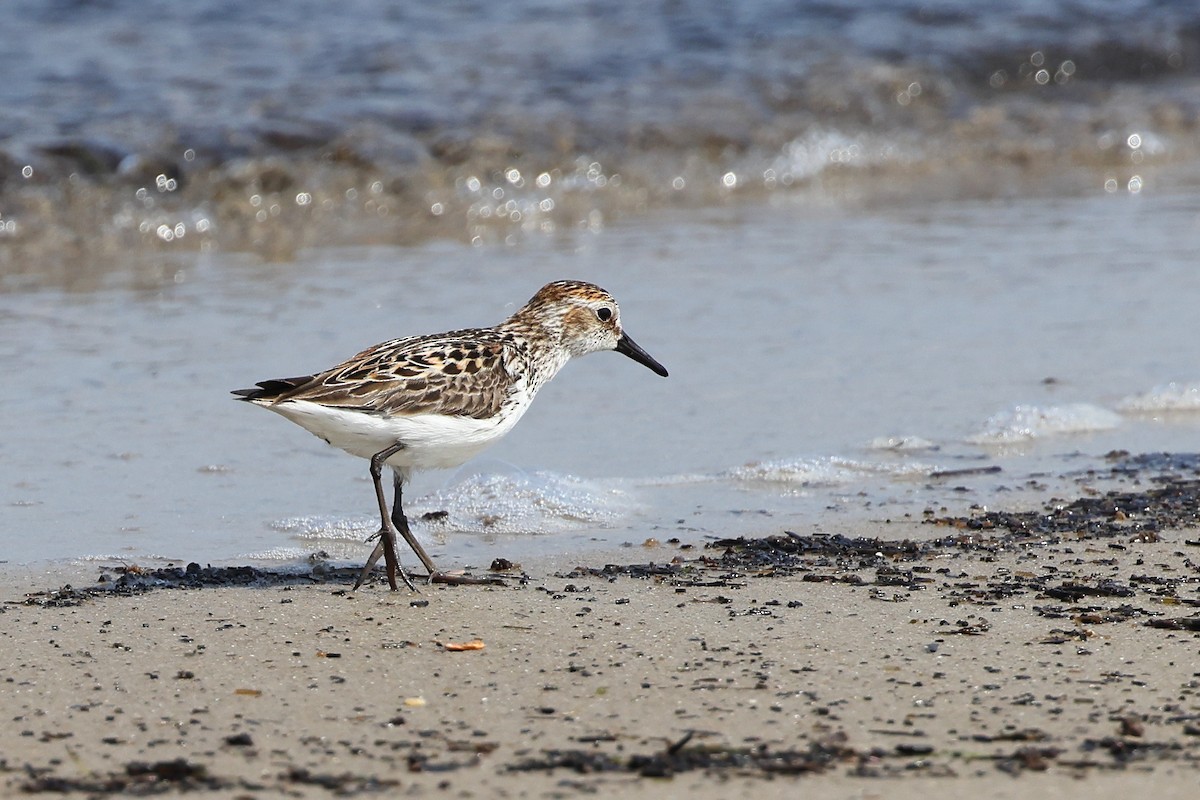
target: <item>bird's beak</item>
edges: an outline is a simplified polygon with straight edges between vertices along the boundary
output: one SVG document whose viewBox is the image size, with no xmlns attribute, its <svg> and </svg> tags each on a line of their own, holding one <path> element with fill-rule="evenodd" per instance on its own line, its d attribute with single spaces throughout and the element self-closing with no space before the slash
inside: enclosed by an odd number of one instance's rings
<svg viewBox="0 0 1200 800">
<path fill-rule="evenodd" d="M 615 346 L 616 351 L 647 367 L 662 377 L 668 377 L 668 371 L 627 335 L 623 333 Z"/>
</svg>

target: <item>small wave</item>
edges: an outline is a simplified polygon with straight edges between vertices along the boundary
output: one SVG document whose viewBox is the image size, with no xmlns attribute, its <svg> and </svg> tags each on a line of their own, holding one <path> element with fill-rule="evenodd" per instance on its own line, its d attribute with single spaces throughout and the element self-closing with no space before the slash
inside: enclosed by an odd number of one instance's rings
<svg viewBox="0 0 1200 800">
<path fill-rule="evenodd" d="M 798 485 L 808 487 L 835 487 L 849 484 L 867 477 L 880 475 L 898 477 L 929 474 L 931 466 L 914 462 L 887 464 L 860 461 L 838 457 L 819 457 L 807 459 L 793 459 L 750 463 L 722 473 L 721 477 L 743 482 L 772 483 Z"/>
<path fill-rule="evenodd" d="M 405 508 L 412 530 L 423 540 L 439 532 L 486 534 L 543 534 L 608 526 L 625 515 L 635 505 L 624 490 L 573 476 L 546 472 L 527 472 L 492 464 L 485 473 L 473 472 L 456 475 L 442 489 L 405 503 Z M 349 516 L 317 515 L 284 518 L 271 523 L 270 527 L 295 539 L 337 547 L 341 543 L 360 543 L 379 530 L 378 516 L 366 514 Z M 286 557 L 296 555 L 289 548 L 277 549 Z"/>
<path fill-rule="evenodd" d="M 474 473 L 456 478 L 441 490 L 422 498 L 418 505 L 447 513 L 435 523 L 453 531 L 483 534 L 541 534 L 608 526 L 624 516 L 634 504 L 623 490 L 573 476 L 539 471 L 528 473 L 515 470 L 503 473 Z"/>
<path fill-rule="evenodd" d="M 986 445 L 1002 445 L 1042 438 L 1114 429 L 1122 423 L 1118 414 L 1105 408 L 1085 403 L 1040 408 L 1036 406 L 1018 405 L 1011 409 L 994 415 L 985 422 L 982 430 L 966 439 L 968 443 Z"/>
<path fill-rule="evenodd" d="M 313 554 L 313 549 L 283 546 L 275 546 L 263 550 L 246 553 L 242 558 L 255 562 L 283 562 L 287 563 L 303 561 L 309 559 Z M 369 550 L 364 547 L 361 553 L 341 552 L 327 554 L 331 557 L 364 557 Z"/>
<path fill-rule="evenodd" d="M 887 437 L 878 437 L 867 443 L 867 447 L 872 450 L 900 452 L 931 451 L 937 449 L 937 445 L 933 442 L 918 436 L 889 436 Z"/>
<path fill-rule="evenodd" d="M 1147 392 L 1127 397 L 1118 403 L 1117 407 L 1120 412 L 1128 414 L 1145 414 L 1167 412 L 1193 412 L 1200 411 L 1200 383 L 1180 383 L 1172 382 L 1153 388 Z"/>
<path fill-rule="evenodd" d="M 338 517 L 330 515 L 310 515 L 306 516 L 285 518 L 269 523 L 272 529 L 299 539 L 308 540 L 362 541 L 378 529 L 378 516 L 356 515 L 352 517 Z"/>
<path fill-rule="evenodd" d="M 898 150 L 894 143 L 877 141 L 864 136 L 853 136 L 837 130 L 818 130 L 792 140 L 783 146 L 764 173 L 769 188 L 777 184 L 786 187 L 793 183 L 811 179 L 830 167 L 869 166 L 897 158 Z"/>
</svg>

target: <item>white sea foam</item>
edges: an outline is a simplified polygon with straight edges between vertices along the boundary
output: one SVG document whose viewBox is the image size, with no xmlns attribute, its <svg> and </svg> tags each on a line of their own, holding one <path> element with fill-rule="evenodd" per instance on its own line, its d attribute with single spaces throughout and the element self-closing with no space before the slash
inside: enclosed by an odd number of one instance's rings
<svg viewBox="0 0 1200 800">
<path fill-rule="evenodd" d="M 485 534 L 545 534 L 607 526 L 623 517 L 636 504 L 623 489 L 572 476 L 546 472 L 524 472 L 514 468 L 498 472 L 493 464 L 486 462 L 489 471 L 485 473 L 462 471 L 439 490 L 406 503 L 405 507 L 412 529 L 421 538 L 434 531 Z M 322 515 L 286 518 L 271 524 L 274 529 L 305 541 L 362 541 L 378 529 L 378 516 L 357 514 L 349 517 Z M 435 515 L 427 520 L 424 515 Z"/>
<path fill-rule="evenodd" d="M 1124 398 L 1116 405 L 1120 412 L 1130 414 L 1148 414 L 1166 412 L 1200 412 L 1200 383 L 1180 383 L 1172 382 L 1164 385 L 1157 386 L 1146 392 Z"/>
<path fill-rule="evenodd" d="M 290 517 L 274 521 L 269 525 L 272 529 L 302 540 L 362 541 L 377 530 L 379 525 L 377 516 L 359 515 L 348 517 L 339 517 L 331 515 L 308 515 L 310 516 Z"/>
<path fill-rule="evenodd" d="M 856 136 L 847 135 L 837 130 L 812 131 L 793 140 L 783 147 L 769 168 L 772 179 L 787 184 L 812 178 L 831 166 L 869 165 L 894 156 L 894 146 Z"/>
<path fill-rule="evenodd" d="M 927 451 L 937 449 L 937 445 L 933 442 L 918 436 L 889 436 L 885 437 L 878 437 L 867 443 L 868 449 L 901 452 Z"/>
<path fill-rule="evenodd" d="M 312 553 L 312 548 L 307 549 L 283 546 L 277 546 L 245 554 L 243 558 L 250 561 L 259 562 L 276 561 L 289 563 L 302 561 Z M 369 550 L 363 546 L 362 551 L 363 557 Z M 350 557 L 349 551 L 346 552 L 345 557 Z"/>
<path fill-rule="evenodd" d="M 448 530 L 484 534 L 545 534 L 596 527 L 607 527 L 627 514 L 636 505 L 628 493 L 618 487 L 569 475 L 538 471 L 526 473 L 515 469 L 509 472 L 471 473 L 457 476 L 441 490 L 423 498 L 413 507 L 448 513 L 435 524 Z"/>
<path fill-rule="evenodd" d="M 913 462 L 891 464 L 862 461 L 833 456 L 752 462 L 722 473 L 720 477 L 742 482 L 776 483 L 818 488 L 842 486 L 873 476 L 901 477 L 928 474 L 932 469 L 929 465 Z"/>
<path fill-rule="evenodd" d="M 515 470 L 510 473 L 465 473 L 455 477 L 438 491 L 410 500 L 405 507 L 414 534 L 426 542 L 447 533 L 537 535 L 612 526 L 636 505 L 624 490 L 571 476 L 544 472 L 525 473 Z M 306 544 L 299 549 L 283 546 L 253 555 L 259 559 L 292 558 L 310 553 L 314 548 L 326 549 L 333 558 L 351 557 L 361 543 L 378 530 L 378 516 L 368 514 L 346 516 L 318 515 L 280 519 L 270 527 Z"/>
<path fill-rule="evenodd" d="M 1091 404 L 1079 403 L 1060 406 L 1041 407 L 1025 405 L 1019 405 L 990 417 L 979 432 L 968 437 L 966 441 L 973 444 L 990 445 L 1002 445 L 1042 438 L 1114 429 L 1121 424 L 1121 417 L 1113 411 Z"/>
</svg>

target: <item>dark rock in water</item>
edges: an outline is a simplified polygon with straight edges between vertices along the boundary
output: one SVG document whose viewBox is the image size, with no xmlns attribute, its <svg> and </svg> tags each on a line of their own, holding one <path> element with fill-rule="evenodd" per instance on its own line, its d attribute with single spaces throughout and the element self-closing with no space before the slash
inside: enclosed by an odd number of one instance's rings
<svg viewBox="0 0 1200 800">
<path fill-rule="evenodd" d="M 20 175 L 21 164 L 8 152 L 0 150 L 0 189 L 5 188 L 8 184 L 22 179 Z"/>
<path fill-rule="evenodd" d="M 269 151 L 295 151 L 318 148 L 327 144 L 336 133 L 336 128 L 333 124 L 310 121 L 294 122 L 272 120 L 252 128 L 252 131 L 262 143 L 266 144 Z"/>
<path fill-rule="evenodd" d="M 445 166 L 456 166 L 475 160 L 499 166 L 508 161 L 520 158 L 522 154 L 522 148 L 509 138 L 493 134 L 477 135 L 473 136 L 463 132 L 454 131 L 444 133 L 433 141 L 429 148 L 430 154 Z"/>
<path fill-rule="evenodd" d="M 130 155 L 128 151 L 117 145 L 99 140 L 85 139 L 68 139 L 38 145 L 37 150 L 44 154 L 67 162 L 74 168 L 87 175 L 98 176 L 110 175 L 116 172 L 124 159 Z"/>
<path fill-rule="evenodd" d="M 232 162 L 224 172 L 224 183 L 227 187 L 237 189 L 233 196 L 240 197 L 242 190 L 254 190 L 267 194 L 277 194 L 291 189 L 297 182 L 296 176 L 283 160 L 273 159 L 248 159 Z"/>
<path fill-rule="evenodd" d="M 471 156 L 471 150 L 469 136 L 445 133 L 434 140 L 430 147 L 431 154 L 444 165 L 453 166 L 465 163 Z"/>
<path fill-rule="evenodd" d="M 265 168 L 258 174 L 256 181 L 261 190 L 268 194 L 277 194 L 291 189 L 295 184 L 295 179 L 291 172 L 283 168 L 274 166 Z"/>
<path fill-rule="evenodd" d="M 333 160 L 354 165 L 363 168 L 372 168 L 386 171 L 394 167 L 420 165 L 430 161 L 430 155 L 424 144 L 414 136 L 377 123 L 358 124 L 329 144 L 329 155 Z"/>
</svg>

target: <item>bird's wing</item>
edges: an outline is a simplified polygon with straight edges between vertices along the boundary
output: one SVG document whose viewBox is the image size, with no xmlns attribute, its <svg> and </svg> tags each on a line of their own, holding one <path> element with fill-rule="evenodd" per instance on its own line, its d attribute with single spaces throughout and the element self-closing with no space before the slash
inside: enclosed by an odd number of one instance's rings
<svg viewBox="0 0 1200 800">
<path fill-rule="evenodd" d="M 292 400 L 305 400 L 323 405 L 389 415 L 439 414 L 484 419 L 498 414 L 509 393 L 513 378 L 508 365 L 514 348 L 511 338 L 490 331 L 468 330 L 432 336 L 419 336 L 391 340 L 369 348 L 333 368 L 307 378 L 277 379 L 258 383 L 258 389 L 234 392 L 246 399 L 277 403 Z"/>
</svg>

